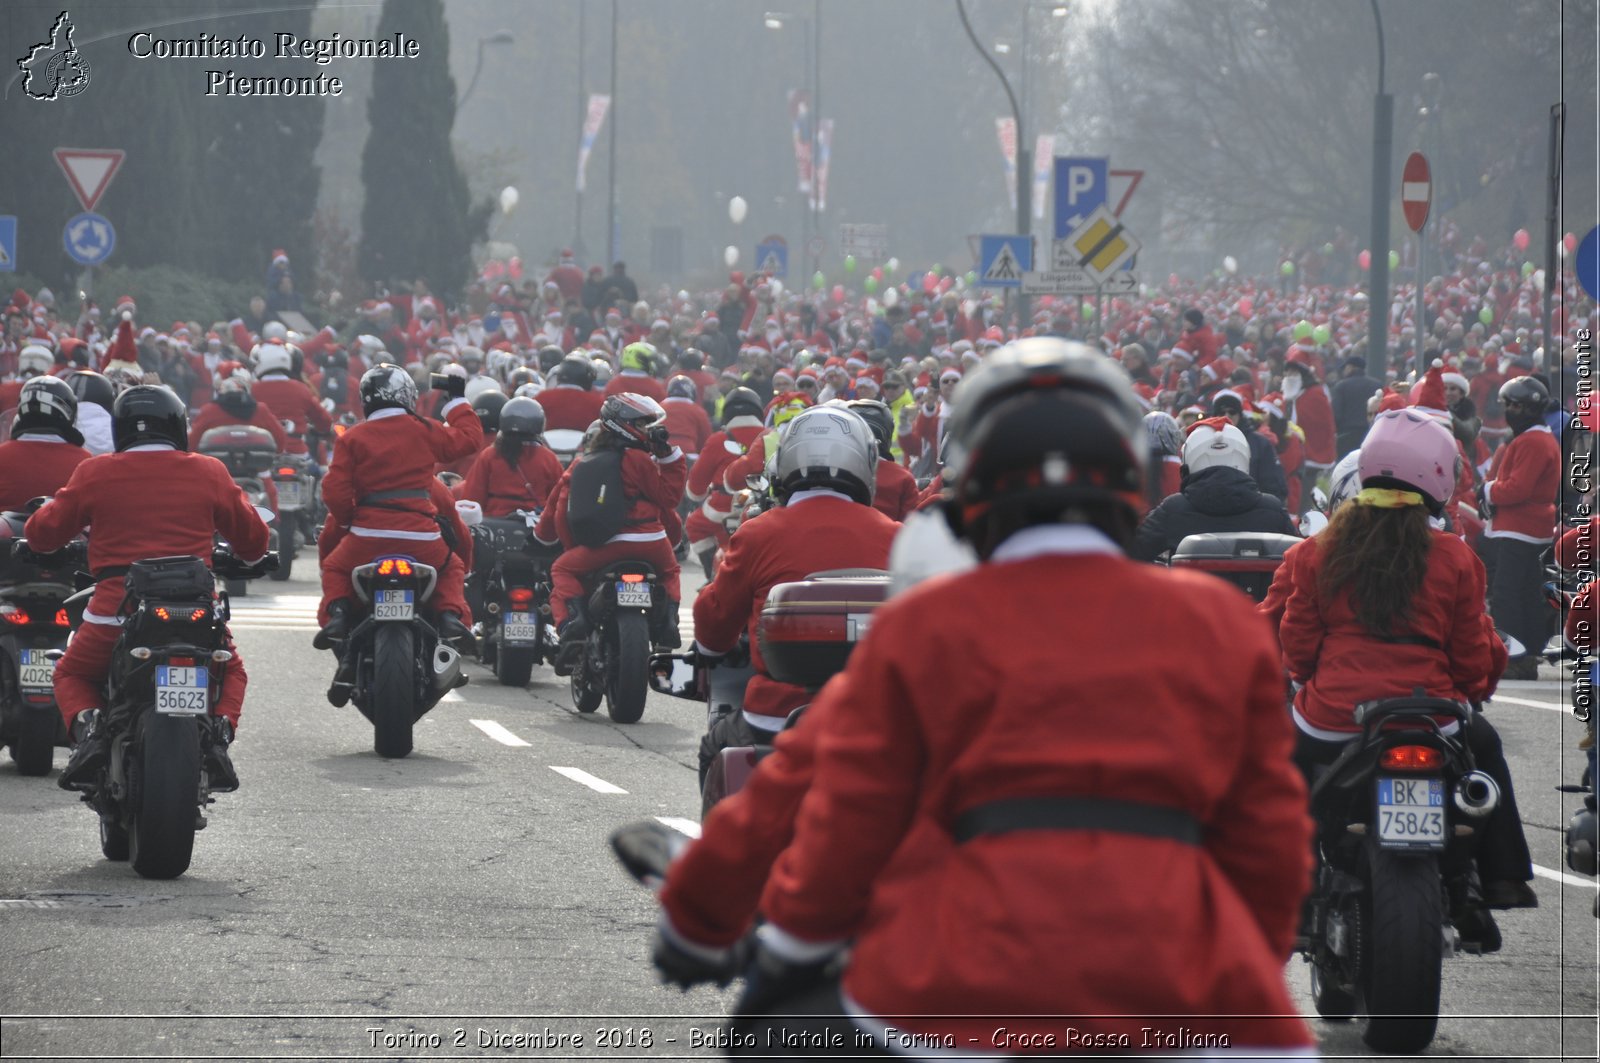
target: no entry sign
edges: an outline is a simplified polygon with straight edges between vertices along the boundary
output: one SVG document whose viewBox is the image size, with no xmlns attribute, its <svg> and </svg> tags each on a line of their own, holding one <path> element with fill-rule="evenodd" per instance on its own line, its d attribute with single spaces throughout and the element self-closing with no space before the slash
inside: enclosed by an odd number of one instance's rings
<svg viewBox="0 0 1600 1063">
<path fill-rule="evenodd" d="M 1431 205 L 1431 176 L 1427 159 L 1419 152 L 1413 152 L 1407 159 L 1402 172 L 1402 205 L 1405 218 L 1412 231 L 1420 233 L 1427 220 Z"/>
</svg>

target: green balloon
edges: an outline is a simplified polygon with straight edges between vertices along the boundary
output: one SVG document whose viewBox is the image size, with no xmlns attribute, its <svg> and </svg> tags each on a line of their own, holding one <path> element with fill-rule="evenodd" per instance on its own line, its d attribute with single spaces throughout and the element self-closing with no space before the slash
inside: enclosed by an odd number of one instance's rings
<svg viewBox="0 0 1600 1063">
<path fill-rule="evenodd" d="M 876 292 L 879 284 L 875 278 L 868 276 L 864 281 L 863 286 L 866 292 L 870 294 Z"/>
<path fill-rule="evenodd" d="M 1524 262 L 1521 268 L 1521 275 L 1524 279 L 1528 277 L 1534 272 L 1535 266 L 1530 262 Z"/>
<path fill-rule="evenodd" d="M 1398 252 L 1394 250 L 1390 250 L 1388 254 L 1388 265 L 1391 270 L 1397 269 L 1399 265 L 1400 259 Z"/>
<path fill-rule="evenodd" d="M 1319 346 L 1328 344 L 1331 339 L 1331 330 L 1327 325 L 1319 324 L 1313 329 L 1312 336 L 1315 343 Z"/>
<path fill-rule="evenodd" d="M 964 279 L 967 285 L 971 286 L 976 284 L 978 278 L 975 270 L 970 270 L 965 274 Z"/>
<path fill-rule="evenodd" d="M 1296 323 L 1293 329 L 1293 338 L 1297 341 L 1310 337 L 1315 330 L 1309 321 L 1302 319 Z"/>
<path fill-rule="evenodd" d="M 823 272 L 819 270 L 813 274 L 811 281 L 813 288 L 822 289 L 826 283 L 826 279 Z"/>
<path fill-rule="evenodd" d="M 1082 308 L 1082 316 L 1085 321 L 1092 321 L 1096 316 L 1096 311 L 1093 303 L 1085 303 Z"/>
<path fill-rule="evenodd" d="M 1281 274 L 1286 277 L 1293 275 L 1295 268 L 1293 262 L 1286 261 L 1281 264 L 1280 270 Z"/>
<path fill-rule="evenodd" d="M 1494 314 L 1491 307 L 1485 305 L 1480 310 L 1478 316 L 1479 320 L 1485 325 L 1491 325 L 1494 319 Z"/>
<path fill-rule="evenodd" d="M 941 264 L 936 263 L 931 267 L 930 272 L 936 277 L 942 276 L 943 269 Z"/>
<path fill-rule="evenodd" d="M 854 273 L 857 268 L 857 259 L 852 255 L 847 255 L 844 260 L 844 268 L 847 273 Z"/>
<path fill-rule="evenodd" d="M 1334 245 L 1332 242 L 1328 242 L 1323 245 L 1322 252 L 1326 255 L 1331 255 L 1334 251 Z"/>
</svg>

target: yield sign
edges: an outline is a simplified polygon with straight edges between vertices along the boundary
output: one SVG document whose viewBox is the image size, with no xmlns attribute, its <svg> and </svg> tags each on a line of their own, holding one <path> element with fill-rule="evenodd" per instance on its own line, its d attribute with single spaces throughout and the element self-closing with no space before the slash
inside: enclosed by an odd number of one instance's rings
<svg viewBox="0 0 1600 1063">
<path fill-rule="evenodd" d="M 1407 159 L 1402 172 L 1402 205 L 1405 218 L 1412 231 L 1420 233 L 1426 223 L 1431 205 L 1431 176 L 1427 159 L 1419 152 L 1413 152 Z"/>
<path fill-rule="evenodd" d="M 122 149 L 94 149 L 56 148 L 53 154 L 85 211 L 91 212 L 108 187 L 124 159 L 125 153 Z"/>
</svg>

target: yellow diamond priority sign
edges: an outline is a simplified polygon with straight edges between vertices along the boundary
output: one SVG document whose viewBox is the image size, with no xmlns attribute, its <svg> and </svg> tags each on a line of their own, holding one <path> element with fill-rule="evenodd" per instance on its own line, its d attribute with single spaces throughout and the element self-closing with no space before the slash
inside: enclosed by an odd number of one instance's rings
<svg viewBox="0 0 1600 1063">
<path fill-rule="evenodd" d="M 1075 268 L 1085 270 L 1098 281 L 1103 282 L 1137 253 L 1141 245 L 1105 206 L 1101 205 L 1088 216 L 1083 223 L 1064 240 L 1056 241 L 1054 248 L 1054 267 L 1059 270 Z"/>
</svg>

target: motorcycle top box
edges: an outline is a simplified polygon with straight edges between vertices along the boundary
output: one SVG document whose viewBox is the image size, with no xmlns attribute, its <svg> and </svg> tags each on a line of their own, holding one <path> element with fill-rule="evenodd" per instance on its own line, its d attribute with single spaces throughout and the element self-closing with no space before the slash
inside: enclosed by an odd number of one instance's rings
<svg viewBox="0 0 1600 1063">
<path fill-rule="evenodd" d="M 815 573 L 803 580 L 776 585 L 768 594 L 759 619 L 757 633 L 761 655 L 770 676 L 782 682 L 817 690 L 843 668 L 856 642 L 866 634 L 874 612 L 887 599 L 890 582 L 888 572 L 870 569 L 849 569 Z"/>
<path fill-rule="evenodd" d="M 222 460 L 233 476 L 256 476 L 273 469 L 277 463 L 278 451 L 276 443 L 271 433 L 262 428 L 250 425 L 239 424 L 219 427 L 208 430 L 202 435 L 197 450 Z"/>
<path fill-rule="evenodd" d="M 1283 534 L 1248 532 L 1195 534 L 1185 537 L 1171 553 L 1171 567 L 1181 567 L 1209 573 L 1233 583 L 1257 601 L 1263 600 L 1286 551 L 1303 539 Z"/>
</svg>

